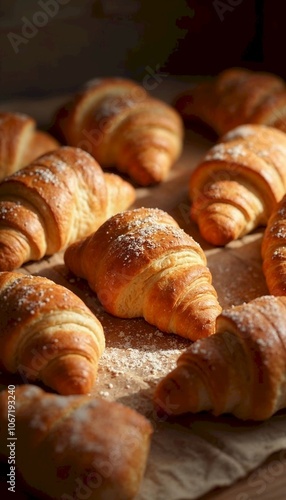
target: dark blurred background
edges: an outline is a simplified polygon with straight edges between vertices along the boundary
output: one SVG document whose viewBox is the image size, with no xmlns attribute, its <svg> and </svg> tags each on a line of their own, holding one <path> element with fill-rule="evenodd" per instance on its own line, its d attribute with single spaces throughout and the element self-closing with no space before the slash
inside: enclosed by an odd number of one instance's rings
<svg viewBox="0 0 286 500">
<path fill-rule="evenodd" d="M 286 79 L 286 68 L 284 51 L 286 38 L 285 17 L 285 2 L 276 0 L 88 0 L 1 0 L 0 7 L 1 16 L 0 101 L 15 96 L 39 96 L 73 90 L 86 80 L 99 76 L 120 75 L 147 82 L 149 77 L 159 79 L 162 73 L 185 79 L 195 76 L 213 75 L 226 67 L 235 66 L 244 66 L 252 69 L 272 71 Z"/>
</svg>

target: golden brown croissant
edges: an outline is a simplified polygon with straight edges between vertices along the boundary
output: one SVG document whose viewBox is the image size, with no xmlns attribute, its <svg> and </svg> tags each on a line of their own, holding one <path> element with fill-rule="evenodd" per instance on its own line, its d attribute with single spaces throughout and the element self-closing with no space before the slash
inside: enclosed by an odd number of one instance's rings
<svg viewBox="0 0 286 500">
<path fill-rule="evenodd" d="M 263 270 L 269 291 L 273 295 L 286 295 L 286 194 L 274 209 L 269 219 L 263 236 L 261 249 L 263 265 Z"/>
<path fill-rule="evenodd" d="M 198 224 L 200 232 L 204 239 L 214 245 L 224 245 L 247 234 L 259 226 L 266 224 L 273 209 L 286 192 L 286 134 L 274 128 L 261 125 L 242 125 L 227 133 L 216 145 L 211 148 L 191 175 L 190 182 L 191 218 Z"/>
<path fill-rule="evenodd" d="M 225 413 L 231 413 L 240 419 L 263 420 L 269 418 L 278 410 L 286 407 L 286 385 L 285 381 L 286 365 L 286 297 L 275 297 L 270 295 L 257 298 L 247 303 L 224 310 L 217 319 L 216 333 L 208 338 L 199 340 L 191 345 L 178 359 L 176 368 L 164 377 L 157 385 L 154 396 L 155 404 L 168 413 L 176 415 L 191 412 L 211 411 L 216 416 Z"/>
<path fill-rule="evenodd" d="M 212 277 L 206 263 L 206 256 L 199 244 L 179 227 L 173 218 L 164 211 L 157 209 L 140 208 L 117 214 L 104 223 L 95 233 L 67 248 L 64 257 L 67 267 L 76 275 L 86 279 L 105 309 L 114 316 L 125 318 L 141 317 L 164 332 L 171 332 L 193 340 L 210 335 L 214 331 L 215 319 L 221 310 L 215 290 L 211 283 Z"/>
<path fill-rule="evenodd" d="M 200 120 L 210 127 L 219 135 L 224 134 L 237 126 L 248 123 L 262 124 L 286 131 L 286 83 L 279 77 L 270 73 L 252 71 L 241 68 L 230 68 L 222 72 L 213 79 L 204 82 L 189 89 L 177 96 L 174 105 L 185 121 Z"/>
<path fill-rule="evenodd" d="M 3 180 L 0 186 L 0 271 L 16 269 L 26 262 L 40 259 L 44 256 L 53 254 L 61 250 L 72 242 L 93 232 L 109 217 L 115 213 L 129 207 L 135 199 L 135 188 L 115 174 L 104 174 L 101 168 L 91 155 L 78 148 L 62 147 L 39 158 L 28 166 Z"/>
<path fill-rule="evenodd" d="M 31 117 L 22 113 L 2 112 L 0 115 L 0 180 L 22 168 L 38 157 L 59 147 L 59 142 L 48 133 L 36 129 L 36 121 Z"/>
<path fill-rule="evenodd" d="M 153 429 L 150 423 L 144 416 L 122 404 L 80 395 L 63 396 L 47 393 L 38 387 L 31 385 L 11 386 L 0 394 L 0 453 L 2 460 L 14 467 L 24 483 L 24 489 L 40 498 L 56 500 L 88 498 L 90 500 L 131 500 L 138 491 L 146 466 Z M 15 433 L 18 440 L 11 438 L 11 432 Z M 15 422 L 15 431 L 13 431 L 13 422 Z"/>
<path fill-rule="evenodd" d="M 7 372 L 20 374 L 25 381 L 40 381 L 62 394 L 88 393 L 92 388 L 96 379 L 98 362 L 104 350 L 105 340 L 102 325 L 83 302 L 72 292 L 64 287 L 44 277 L 28 275 L 14 272 L 1 272 L 0 277 L 0 367 Z"/>
<path fill-rule="evenodd" d="M 116 78 L 105 78 L 91 81 L 65 105 L 59 110 L 55 119 L 55 129 L 60 136 L 68 145 L 80 147 L 92 154 L 97 161 L 104 167 L 115 166 L 120 172 L 125 172 L 140 185 L 148 185 L 159 182 L 165 179 L 170 169 L 181 153 L 183 140 L 183 127 L 181 118 L 174 108 L 159 99 L 152 98 L 142 86 L 128 79 Z"/>
</svg>

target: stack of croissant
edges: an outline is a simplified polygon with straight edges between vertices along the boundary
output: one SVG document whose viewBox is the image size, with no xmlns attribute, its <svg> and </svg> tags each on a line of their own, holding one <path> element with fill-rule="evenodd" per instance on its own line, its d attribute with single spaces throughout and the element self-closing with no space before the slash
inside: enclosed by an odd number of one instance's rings
<svg viewBox="0 0 286 500">
<path fill-rule="evenodd" d="M 70 103 L 58 111 L 55 126 L 60 142 L 49 133 L 38 130 L 34 118 L 18 113 L 0 113 L 0 336 L 0 368 L 8 374 L 20 376 L 25 385 L 16 387 L 10 384 L 0 397 L 0 456 L 8 459 L 10 447 L 5 446 L 7 430 L 12 417 L 17 423 L 17 468 L 27 490 L 42 498 L 79 498 L 83 490 L 93 499 L 132 499 L 138 490 L 146 467 L 152 432 L 151 423 L 136 411 L 119 404 L 92 398 L 90 394 L 96 381 L 98 364 L 105 347 L 105 337 L 102 324 L 82 300 L 69 290 L 44 277 L 27 275 L 19 269 L 25 264 L 65 250 L 73 243 L 93 233 L 109 218 L 129 208 L 136 199 L 135 187 L 119 175 L 105 172 L 102 167 L 116 167 L 141 186 L 162 182 L 181 153 L 183 134 L 182 121 L 179 114 L 169 105 L 148 95 L 144 88 L 132 81 L 116 78 L 90 82 Z M 212 329 L 212 320 L 198 321 L 202 334 Z M 210 284 L 210 274 L 205 270 L 205 281 L 216 304 L 216 295 Z M 201 250 L 200 260 L 202 267 L 207 267 Z M 25 455 L 29 448 L 29 461 Z"/>
<path fill-rule="evenodd" d="M 62 499 L 64 494 L 76 498 L 80 496 L 82 489 L 89 490 L 89 498 L 96 499 L 134 498 L 142 479 L 148 456 L 152 427 L 148 420 L 135 411 L 117 403 L 104 401 L 90 396 L 96 378 L 98 363 L 105 346 L 105 339 L 102 325 L 81 299 L 72 292 L 46 278 L 8 271 L 0 273 L 0 306 L 1 324 L 0 328 L 1 368 L 7 372 L 20 374 L 25 384 L 16 387 L 12 383 L 0 395 L 0 457 L 11 462 L 10 447 L 16 442 L 17 451 L 15 465 L 27 490 L 40 498 Z M 13 441 L 14 432 L 11 426 L 16 421 L 17 441 Z M 44 383 L 44 389 L 30 383 Z M 52 389 L 60 394 L 53 394 L 46 389 Z"/>
<path fill-rule="evenodd" d="M 203 84 L 178 96 L 174 108 L 149 96 L 143 88 L 131 81 L 114 78 L 91 81 L 56 113 L 54 129 L 63 146 L 48 134 L 35 130 L 35 123 L 30 117 L 10 114 L 0 117 L 0 128 L 6 126 L 9 139 L 15 134 L 16 153 L 9 145 L 1 149 L 0 216 L 0 369 L 11 375 L 20 375 L 24 384 L 15 388 L 11 383 L 0 395 L 0 455 L 7 460 L 9 449 L 5 447 L 11 401 L 16 400 L 17 444 L 17 467 L 27 489 L 42 498 L 79 498 L 82 490 L 92 499 L 132 499 L 138 491 L 146 466 L 153 428 L 147 418 L 125 406 L 93 398 L 90 394 L 96 382 L 98 366 L 105 347 L 105 334 L 102 324 L 82 300 L 69 290 L 44 277 L 27 275 L 21 266 L 61 251 L 67 271 L 86 281 L 107 313 L 118 318 L 143 318 L 166 334 L 176 334 L 190 340 L 190 345 L 178 358 L 176 368 L 161 377 L 154 391 L 154 406 L 173 416 L 188 412 L 210 411 L 216 416 L 229 412 L 243 420 L 266 420 L 286 406 L 286 138 L 283 118 L 286 100 L 285 83 L 277 76 L 234 69 L 223 72 L 214 82 Z M 147 186 L 164 181 L 182 150 L 183 130 L 181 115 L 183 119 L 198 117 L 216 130 L 219 138 L 189 176 L 190 217 L 197 224 L 203 239 L 214 246 L 225 246 L 264 225 L 261 262 L 270 294 L 222 311 L 203 247 L 181 228 L 172 216 L 159 208 L 131 208 L 136 196 L 136 188 L 117 174 L 107 173 L 102 167 L 114 166 L 138 185 Z M 27 462 L 26 451 L 29 447 L 30 455 Z"/>
<path fill-rule="evenodd" d="M 231 69 L 223 72 L 213 81 L 202 84 L 179 95 L 174 103 L 184 119 L 199 119 L 214 129 L 219 137 L 217 142 L 207 153 L 191 173 L 189 187 L 190 205 L 190 218 L 198 224 L 202 238 L 214 246 L 225 246 L 260 227 L 265 227 L 261 247 L 262 267 L 270 294 L 224 310 L 216 317 L 215 334 L 198 340 L 179 356 L 176 368 L 161 379 L 154 392 L 154 404 L 170 415 L 208 411 L 217 416 L 228 412 L 243 420 L 266 420 L 279 410 L 286 408 L 286 251 L 286 150 L 285 119 L 286 89 L 285 82 L 274 75 L 251 72 L 247 70 Z"/>
<path fill-rule="evenodd" d="M 1 323 L 0 327 L 1 369 L 13 375 L 18 374 L 26 384 L 15 388 L 13 384 L 0 394 L 0 413 L 1 457 L 8 458 L 9 449 L 5 445 L 12 404 L 10 400 L 17 401 L 13 416 L 17 422 L 17 468 L 28 490 L 40 497 L 60 498 L 64 495 L 80 496 L 82 488 L 89 493 L 89 498 L 132 499 L 139 488 L 146 465 L 152 431 L 152 427 L 148 420 L 135 411 L 121 405 L 91 398 L 90 393 L 95 384 L 99 360 L 104 350 L 105 338 L 102 324 L 80 299 L 69 290 L 45 278 L 14 271 L 31 261 L 37 261 L 61 251 L 79 239 L 89 235 L 111 216 L 131 206 L 136 197 L 135 187 L 118 175 L 104 172 L 96 159 L 99 155 L 73 140 L 63 146 L 51 135 L 36 129 L 36 123 L 31 117 L 18 113 L 1 113 L 0 118 L 0 307 Z M 134 83 L 122 80 L 111 80 L 86 93 L 82 107 L 77 106 L 76 112 L 83 118 L 82 128 L 92 135 L 96 117 L 100 117 L 99 126 L 110 117 L 110 124 L 105 123 L 101 149 L 105 148 L 113 166 L 119 161 L 120 170 L 129 174 L 137 183 L 145 185 L 162 181 L 181 152 L 183 127 L 179 114 L 165 103 L 148 97 L 144 89 Z M 69 131 L 75 137 L 79 130 L 71 109 Z M 99 154 L 100 163 L 107 165 L 106 154 Z M 44 389 L 31 385 L 27 383 L 42 384 Z M 29 462 L 26 458 L 26 449 L 30 450 Z M 63 123 L 61 111 L 58 124 Z M 50 389 L 60 394 L 50 394 Z M 112 154 L 110 144 L 114 146 Z"/>
</svg>

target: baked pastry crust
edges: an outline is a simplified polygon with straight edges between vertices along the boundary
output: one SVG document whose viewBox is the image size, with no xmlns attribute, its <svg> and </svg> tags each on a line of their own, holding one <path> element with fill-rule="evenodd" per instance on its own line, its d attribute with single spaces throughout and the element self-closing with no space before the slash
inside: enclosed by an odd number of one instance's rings
<svg viewBox="0 0 286 500">
<path fill-rule="evenodd" d="M 210 335 L 214 332 L 215 320 L 221 309 L 217 298 L 217 294 L 212 284 L 212 277 L 207 264 L 205 253 L 197 242 L 182 229 L 170 215 L 161 210 L 142 207 L 117 214 L 104 223 L 98 230 L 89 237 L 77 242 L 66 249 L 64 259 L 67 266 L 74 274 L 87 280 L 91 289 L 96 293 L 99 300 L 107 311 L 114 316 L 126 318 L 144 317 L 147 322 L 158 327 L 163 332 L 174 333 L 193 340 Z"/>
<path fill-rule="evenodd" d="M 33 260 L 39 260 L 46 255 L 51 255 L 62 250 L 72 242 L 93 232 L 109 217 L 115 213 L 129 207 L 135 199 L 136 193 L 132 185 L 115 174 L 104 174 L 101 168 L 91 155 L 78 148 L 62 147 L 37 159 L 33 163 L 5 179 L 0 183 L 0 271 L 9 271 L 19 268 L 26 262 Z"/>
<path fill-rule="evenodd" d="M 182 150 L 184 131 L 181 117 L 173 107 L 161 100 L 151 97 L 142 86 L 131 80 L 120 78 L 104 78 L 90 81 L 63 106 L 58 111 L 55 118 L 54 129 L 63 142 L 69 145 L 82 148 L 90 153 L 104 167 L 114 167 L 130 176 L 139 185 L 146 186 L 163 181 L 167 176 L 171 168 L 180 155 Z"/>
<path fill-rule="evenodd" d="M 230 413 L 243 420 L 264 420 L 269 418 L 280 409 L 286 408 L 286 386 L 285 381 L 286 359 L 286 331 L 285 327 L 286 297 L 275 297 L 271 295 L 256 298 L 250 302 L 226 309 L 217 317 L 216 333 L 208 338 L 199 340 L 191 345 L 178 359 L 177 366 L 158 383 L 154 395 L 155 404 L 171 415 L 209 411 L 217 416 L 226 413 Z"/>
<path fill-rule="evenodd" d="M 24 167 L 40 156 L 56 149 L 60 146 L 59 142 L 50 134 L 44 131 L 38 130 L 34 119 L 26 114 L 13 112 L 0 112 L 0 181 L 15 172 Z"/>
<path fill-rule="evenodd" d="M 153 428 L 147 419 L 134 410 L 118 403 L 81 395 L 67 396 L 46 393 L 38 387 L 31 385 L 16 386 L 15 392 L 16 408 L 15 416 L 17 432 L 16 453 L 16 466 L 25 486 L 26 490 L 40 498 L 58 500 L 65 498 L 80 498 L 83 493 L 91 500 L 130 500 L 134 498 L 139 488 L 146 465 Z M 0 395 L 0 454 L 6 461 L 9 454 L 6 437 L 7 429 L 7 406 L 9 391 L 2 391 Z M 27 449 L 29 456 L 27 460 Z"/>
<path fill-rule="evenodd" d="M 274 208 L 284 195 L 286 191 L 286 134 L 280 130 L 262 125 L 241 125 L 224 135 L 207 153 L 191 174 L 189 189 L 191 204 L 190 216 L 198 224 L 200 232 L 204 239 L 213 245 L 222 246 L 249 233 L 259 226 L 265 226 Z"/>
<path fill-rule="evenodd" d="M 286 85 L 283 79 L 274 74 L 263 72 L 257 72 L 242 68 L 230 68 L 223 71 L 214 78 L 203 82 L 187 90 L 176 97 L 174 105 L 186 123 L 196 119 L 208 125 L 220 136 L 240 125 L 248 123 L 261 124 L 274 127 L 286 132 Z"/>
<path fill-rule="evenodd" d="M 62 394 L 75 394 L 88 393 L 93 387 L 96 379 L 99 360 L 105 348 L 105 338 L 103 328 L 100 322 L 80 298 L 68 289 L 44 277 L 12 272 L 0 272 L 0 368 L 6 372 L 19 374 L 25 382 L 41 381 L 45 385 Z"/>
</svg>

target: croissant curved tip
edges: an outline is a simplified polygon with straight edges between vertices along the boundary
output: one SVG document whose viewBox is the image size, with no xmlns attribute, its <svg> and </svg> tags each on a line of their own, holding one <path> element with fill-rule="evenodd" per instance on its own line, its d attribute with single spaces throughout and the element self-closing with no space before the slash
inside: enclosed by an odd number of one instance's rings
<svg viewBox="0 0 286 500">
<path fill-rule="evenodd" d="M 5 244 L 4 242 L 0 242 L 0 272 L 17 270 L 15 269 L 19 268 L 23 264 L 22 255 L 21 251 L 20 244 L 18 244 L 18 248 L 19 250 L 17 253 L 16 251 L 12 252 L 10 246 Z"/>
<path fill-rule="evenodd" d="M 223 210 L 219 210 L 218 204 L 213 204 L 197 215 L 197 221 L 201 235 L 206 241 L 215 246 L 224 246 L 232 241 L 237 239 L 243 235 L 246 227 L 245 220 L 242 213 L 235 207 L 228 206 L 228 212 L 223 213 Z M 194 215 L 195 211 L 194 208 L 191 212 L 191 218 L 195 218 Z"/>
<path fill-rule="evenodd" d="M 199 371 L 190 367 L 187 368 L 184 364 L 178 364 L 178 366 L 171 372 L 164 377 L 158 384 L 154 394 L 154 405 L 159 407 L 161 411 L 170 416 L 180 415 L 188 413 L 197 413 L 206 410 L 210 410 L 212 407 L 212 403 L 209 397 L 209 394 L 202 377 Z"/>
<path fill-rule="evenodd" d="M 125 165 L 128 165 L 128 172 L 131 178 L 133 178 L 136 182 L 142 186 L 147 186 L 161 182 L 165 179 L 174 161 L 171 157 L 169 151 L 160 148 L 150 147 L 149 148 L 136 151 L 125 160 Z M 122 168 L 126 169 L 122 162 Z"/>
<path fill-rule="evenodd" d="M 207 228 L 202 224 L 201 226 L 199 223 L 200 232 L 202 237 L 209 243 L 214 246 L 225 246 L 229 243 L 235 239 L 236 239 L 231 231 L 218 230 L 214 223 L 214 225 L 209 224 Z"/>
<path fill-rule="evenodd" d="M 116 213 L 124 210 L 128 208 L 133 204 L 136 199 L 136 191 L 133 185 L 129 182 L 125 180 L 117 174 L 104 172 L 104 177 L 106 182 L 108 203 L 107 204 L 107 212 L 106 217 L 108 218 L 112 216 Z"/>
<path fill-rule="evenodd" d="M 62 395 L 74 395 L 78 394 L 78 395 L 82 394 L 82 395 L 90 393 L 92 389 L 94 380 L 87 380 L 83 377 L 79 376 L 75 376 L 73 377 L 69 377 L 69 379 L 53 385 L 56 392 Z"/>
<path fill-rule="evenodd" d="M 90 363 L 88 360 L 76 355 L 68 355 L 65 357 L 61 357 L 43 368 L 42 373 L 40 373 L 40 377 L 44 384 L 50 387 L 58 393 L 62 395 L 87 394 L 91 391 L 96 379 L 97 367 Z"/>
<path fill-rule="evenodd" d="M 155 392 L 154 397 L 154 404 L 158 416 L 167 415 L 177 415 L 182 413 L 182 389 L 179 383 L 174 378 L 167 376 L 158 385 Z"/>
</svg>

